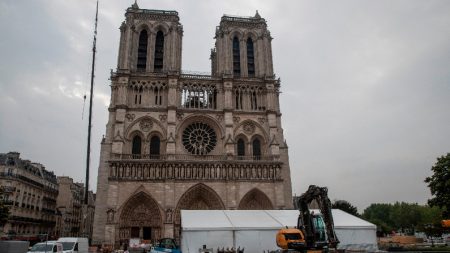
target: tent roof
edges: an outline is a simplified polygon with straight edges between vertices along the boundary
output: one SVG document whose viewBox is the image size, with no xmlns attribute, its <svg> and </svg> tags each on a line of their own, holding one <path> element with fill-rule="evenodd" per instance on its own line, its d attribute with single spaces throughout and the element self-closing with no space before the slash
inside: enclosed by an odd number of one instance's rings
<svg viewBox="0 0 450 253">
<path fill-rule="evenodd" d="M 278 229 L 284 227 L 296 227 L 299 210 L 181 210 L 181 225 L 183 231 L 192 230 L 269 230 Z M 336 209 L 332 210 L 335 228 L 344 229 L 376 229 L 376 226 L 355 216 L 349 214 L 343 211 Z M 311 210 L 316 212 L 319 210 Z"/>
<path fill-rule="evenodd" d="M 339 209 L 333 209 L 332 211 L 334 223 L 336 228 L 369 228 L 376 229 L 376 225 L 373 224 L 360 218 L 345 212 Z"/>
</svg>

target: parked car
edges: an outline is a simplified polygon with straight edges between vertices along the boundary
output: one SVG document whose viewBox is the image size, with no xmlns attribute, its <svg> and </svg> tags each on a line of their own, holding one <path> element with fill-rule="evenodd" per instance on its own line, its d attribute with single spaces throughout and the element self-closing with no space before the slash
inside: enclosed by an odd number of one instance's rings
<svg viewBox="0 0 450 253">
<path fill-rule="evenodd" d="M 61 243 L 54 241 L 49 241 L 45 242 L 37 243 L 27 252 L 30 253 L 63 253 L 63 247 Z"/>
<path fill-rule="evenodd" d="M 61 237 L 56 241 L 62 244 L 63 248 L 63 253 L 88 253 L 88 240 L 87 238 L 67 237 Z"/>
</svg>

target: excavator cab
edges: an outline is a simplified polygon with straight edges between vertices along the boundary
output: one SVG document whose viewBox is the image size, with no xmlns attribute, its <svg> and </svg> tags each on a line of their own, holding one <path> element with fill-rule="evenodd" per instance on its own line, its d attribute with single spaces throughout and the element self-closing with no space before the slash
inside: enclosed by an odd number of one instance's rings
<svg viewBox="0 0 450 253">
<path fill-rule="evenodd" d="M 326 228 L 324 220 L 322 215 L 320 214 L 313 214 L 312 217 L 313 221 L 313 225 L 314 241 L 316 245 L 313 246 L 316 248 L 322 248 L 328 245 L 328 240 L 326 233 Z"/>
<path fill-rule="evenodd" d="M 310 222 L 305 222 L 305 224 L 302 223 L 303 219 L 299 218 L 297 226 L 301 229 L 306 236 L 306 246 L 309 248 L 320 249 L 328 247 L 328 239 L 326 231 L 326 227 L 324 219 L 322 215 L 319 213 L 310 212 L 312 213 L 309 216 Z"/>
</svg>

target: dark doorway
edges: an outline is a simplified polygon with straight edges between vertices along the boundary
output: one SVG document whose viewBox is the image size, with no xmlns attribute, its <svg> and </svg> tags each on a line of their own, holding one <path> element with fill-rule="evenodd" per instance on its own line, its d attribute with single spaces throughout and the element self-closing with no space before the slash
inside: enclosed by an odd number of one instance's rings
<svg viewBox="0 0 450 253">
<path fill-rule="evenodd" d="M 139 231 L 140 233 L 140 228 L 138 227 L 132 227 L 131 230 L 131 238 L 139 238 L 139 233 L 140 235 Z"/>
<path fill-rule="evenodd" d="M 146 240 L 150 240 L 151 238 L 151 227 L 143 227 L 143 237 L 142 239 Z"/>
</svg>

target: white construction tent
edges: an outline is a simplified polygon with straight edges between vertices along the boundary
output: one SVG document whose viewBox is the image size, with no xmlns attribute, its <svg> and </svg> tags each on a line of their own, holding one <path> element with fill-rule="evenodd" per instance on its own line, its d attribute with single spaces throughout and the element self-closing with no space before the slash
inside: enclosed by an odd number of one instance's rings
<svg viewBox="0 0 450 253">
<path fill-rule="evenodd" d="M 181 249 L 183 253 L 198 253 L 201 248 L 206 244 L 206 248 L 212 248 L 215 253 L 218 248 L 224 247 L 245 248 L 245 252 L 256 252 L 273 251 L 279 249 L 276 244 L 276 233 L 280 228 L 297 226 L 298 210 L 181 210 Z M 359 218 L 337 209 L 333 209 L 332 212 L 337 236 L 340 241 L 338 248 L 343 249 L 372 252 L 377 250 L 376 226 Z"/>
</svg>

